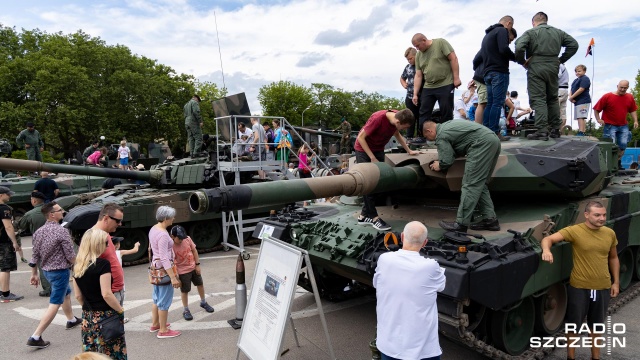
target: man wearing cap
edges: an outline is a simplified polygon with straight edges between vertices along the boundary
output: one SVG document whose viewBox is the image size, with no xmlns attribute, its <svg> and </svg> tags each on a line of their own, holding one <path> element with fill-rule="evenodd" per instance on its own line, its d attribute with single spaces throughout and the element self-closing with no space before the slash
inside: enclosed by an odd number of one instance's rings
<svg viewBox="0 0 640 360">
<path fill-rule="evenodd" d="M 49 178 L 49 173 L 45 171 L 40 172 L 41 177 L 34 185 L 34 191 L 38 191 L 45 195 L 45 203 L 49 202 L 56 198 L 59 194 L 59 188 L 57 184 L 53 179 Z"/>
<path fill-rule="evenodd" d="M 83 154 L 82 153 L 83 161 L 86 163 L 88 157 L 96 151 L 98 151 L 99 146 L 99 142 L 98 140 L 94 140 L 91 145 L 84 149 Z"/>
<path fill-rule="evenodd" d="M 35 130 L 35 126 L 33 122 L 26 122 L 27 129 L 22 130 L 16 138 L 16 140 L 18 147 L 25 147 L 28 159 L 29 160 L 42 161 L 42 156 L 41 152 L 43 151 L 44 144 L 40 136 L 39 131 Z"/>
<path fill-rule="evenodd" d="M 33 208 L 23 215 L 18 222 L 16 226 L 18 235 L 24 231 L 28 231 L 30 235 L 33 234 L 41 227 L 45 224 L 46 220 L 41 210 L 46 198 L 45 195 L 38 191 L 31 192 L 31 203 Z M 46 297 L 50 296 L 51 288 L 50 284 L 44 275 L 39 264 L 38 265 L 38 269 L 40 277 L 40 282 L 42 286 L 42 291 L 39 292 L 39 296 Z"/>
<path fill-rule="evenodd" d="M 10 292 L 10 271 L 17 271 L 17 260 L 16 251 L 21 249 L 16 236 L 13 225 L 13 219 L 12 208 L 6 204 L 15 193 L 6 187 L 0 185 L 0 218 L 2 221 L 0 227 L 0 302 L 5 303 L 23 299 L 25 297 L 14 294 Z"/>
<path fill-rule="evenodd" d="M 32 336 L 27 341 L 27 346 L 37 348 L 46 348 L 51 342 L 42 340 L 41 335 L 48 327 L 56 316 L 61 306 L 67 320 L 65 329 L 71 329 L 82 323 L 82 319 L 74 316 L 71 304 L 71 287 L 69 283 L 70 267 L 75 264 L 76 257 L 70 232 L 59 223 L 64 218 L 64 210 L 55 201 L 44 204 L 40 209 L 46 220 L 45 224 L 33 233 L 33 248 L 32 259 L 29 265 L 32 269 L 31 273 L 30 284 L 35 286 L 39 285 L 38 271 L 36 264 L 40 265 L 45 276 L 51 285 L 51 292 L 49 300 L 49 304 Z"/>
<path fill-rule="evenodd" d="M 194 95 L 190 101 L 185 104 L 184 109 L 185 125 L 188 138 L 187 140 L 192 157 L 201 151 L 203 141 L 202 132 L 203 120 L 200 111 L 199 103 L 201 102 L 199 95 Z"/>
</svg>

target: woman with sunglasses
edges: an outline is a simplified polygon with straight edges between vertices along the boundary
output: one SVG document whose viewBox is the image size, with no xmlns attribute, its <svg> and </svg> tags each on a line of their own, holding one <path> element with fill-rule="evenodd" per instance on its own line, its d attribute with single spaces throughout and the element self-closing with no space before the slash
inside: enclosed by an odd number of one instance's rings
<svg viewBox="0 0 640 360">
<path fill-rule="evenodd" d="M 104 319 L 112 316 L 116 313 L 120 315 L 120 322 L 124 320 L 124 309 L 111 290 L 111 265 L 109 261 L 100 257 L 109 244 L 108 235 L 105 231 L 97 229 L 89 229 L 84 234 L 81 241 L 74 268 L 74 280 L 73 285 L 77 300 L 82 306 L 82 335 L 83 351 L 90 351 L 102 353 L 114 359 L 127 359 L 127 349 L 124 335 L 108 342 L 103 339 L 98 323 Z"/>
</svg>

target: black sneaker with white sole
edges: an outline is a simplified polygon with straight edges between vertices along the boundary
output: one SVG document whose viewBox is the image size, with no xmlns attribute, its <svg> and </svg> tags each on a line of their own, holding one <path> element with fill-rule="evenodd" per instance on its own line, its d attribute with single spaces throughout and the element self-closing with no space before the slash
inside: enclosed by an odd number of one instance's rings
<svg viewBox="0 0 640 360">
<path fill-rule="evenodd" d="M 390 228 L 392 227 L 385 222 L 385 221 L 378 217 L 377 219 L 373 221 L 373 227 L 378 230 L 384 231 L 392 229 Z"/>
<path fill-rule="evenodd" d="M 358 219 L 358 225 L 373 225 L 373 221 L 374 222 L 372 218 L 363 216 L 359 216 Z"/>
<path fill-rule="evenodd" d="M 35 338 L 30 337 L 28 340 L 26 345 L 29 347 L 43 349 L 49 346 L 51 342 L 47 341 L 44 341 L 42 337 L 41 337 L 37 340 L 33 339 Z"/>
</svg>

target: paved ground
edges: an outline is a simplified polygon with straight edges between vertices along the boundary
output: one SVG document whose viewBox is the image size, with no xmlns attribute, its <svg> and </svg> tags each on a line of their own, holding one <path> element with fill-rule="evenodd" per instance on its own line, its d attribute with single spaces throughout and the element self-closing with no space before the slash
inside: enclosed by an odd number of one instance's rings
<svg viewBox="0 0 640 360">
<path fill-rule="evenodd" d="M 148 331 L 150 325 L 151 287 L 148 283 L 145 265 L 124 268 L 127 292 L 125 302 L 126 314 L 131 320 L 126 326 L 127 347 L 130 359 L 235 359 L 237 352 L 236 345 L 240 331 L 233 330 L 226 322 L 235 316 L 234 302 L 235 266 L 237 254 L 217 252 L 202 255 L 203 274 L 208 302 L 217 310 L 211 315 L 198 306 L 198 297 L 194 289 L 190 298 L 190 307 L 195 319 L 189 322 L 181 318 L 182 309 L 178 291 L 174 297 L 174 304 L 170 310 L 169 319 L 173 329 L 184 331 L 181 337 L 170 339 L 158 339 Z M 18 271 L 12 273 L 11 291 L 25 296 L 25 299 L 17 302 L 0 304 L 0 323 L 2 327 L 0 338 L 1 360 L 22 359 L 68 359 L 81 350 L 80 329 L 65 330 L 62 311 L 42 336 L 52 343 L 48 349 L 34 350 L 25 346 L 28 337 L 33 333 L 44 310 L 48 305 L 48 299 L 38 297 L 38 290 L 28 285 L 30 270 L 26 264 L 20 264 Z M 322 302 L 337 359 L 371 359 L 368 342 L 375 337 L 375 298 L 370 296 L 339 303 Z M 284 341 L 284 348 L 289 350 L 281 359 L 304 360 L 329 358 L 322 352 L 327 350 L 326 343 L 312 295 L 300 288 L 296 294 L 292 310 L 295 325 L 299 332 L 301 347 L 296 347 L 291 329 L 287 328 Z M 625 322 L 627 326 L 627 348 L 614 350 L 612 359 L 627 359 L 640 358 L 638 329 L 640 315 L 636 311 L 640 301 L 636 300 L 614 315 L 613 322 Z M 475 360 L 483 357 L 456 343 L 442 337 L 443 359 Z M 258 253 L 258 246 L 250 247 L 251 259 L 245 262 L 249 287 Z M 26 256 L 30 256 L 31 238 L 23 238 Z M 549 359 L 566 359 L 563 352 L 559 351 Z M 75 315 L 80 316 L 80 308 L 73 299 Z M 587 352 L 579 352 L 585 360 Z"/>
</svg>

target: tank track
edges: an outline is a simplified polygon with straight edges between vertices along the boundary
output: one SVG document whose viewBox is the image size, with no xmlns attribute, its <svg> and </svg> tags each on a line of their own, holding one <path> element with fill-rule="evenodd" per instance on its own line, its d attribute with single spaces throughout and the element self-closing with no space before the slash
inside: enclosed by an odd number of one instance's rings
<svg viewBox="0 0 640 360">
<path fill-rule="evenodd" d="M 552 352 L 556 348 L 532 349 L 528 349 L 522 354 L 516 356 L 510 355 L 492 345 L 488 344 L 482 340 L 476 338 L 472 331 L 467 331 L 465 326 L 460 327 L 461 338 L 453 340 L 461 342 L 483 355 L 493 359 L 508 360 L 536 360 L 543 359 Z M 607 315 L 611 315 L 615 313 L 640 295 L 640 282 L 637 282 L 631 286 L 615 298 L 611 299 L 610 303 L 607 310 Z M 556 337 L 564 336 L 564 332 L 561 330 L 550 336 Z"/>
<path fill-rule="evenodd" d="M 223 250 L 223 244 L 219 244 L 211 248 L 205 249 L 198 249 L 198 253 L 201 254 L 213 252 Z M 134 261 L 128 262 L 123 262 L 123 267 L 128 266 L 134 266 L 136 265 L 148 263 L 148 258 L 146 257 Z M 252 238 L 244 242 L 244 246 L 258 244 L 262 241 L 259 239 Z"/>
</svg>

